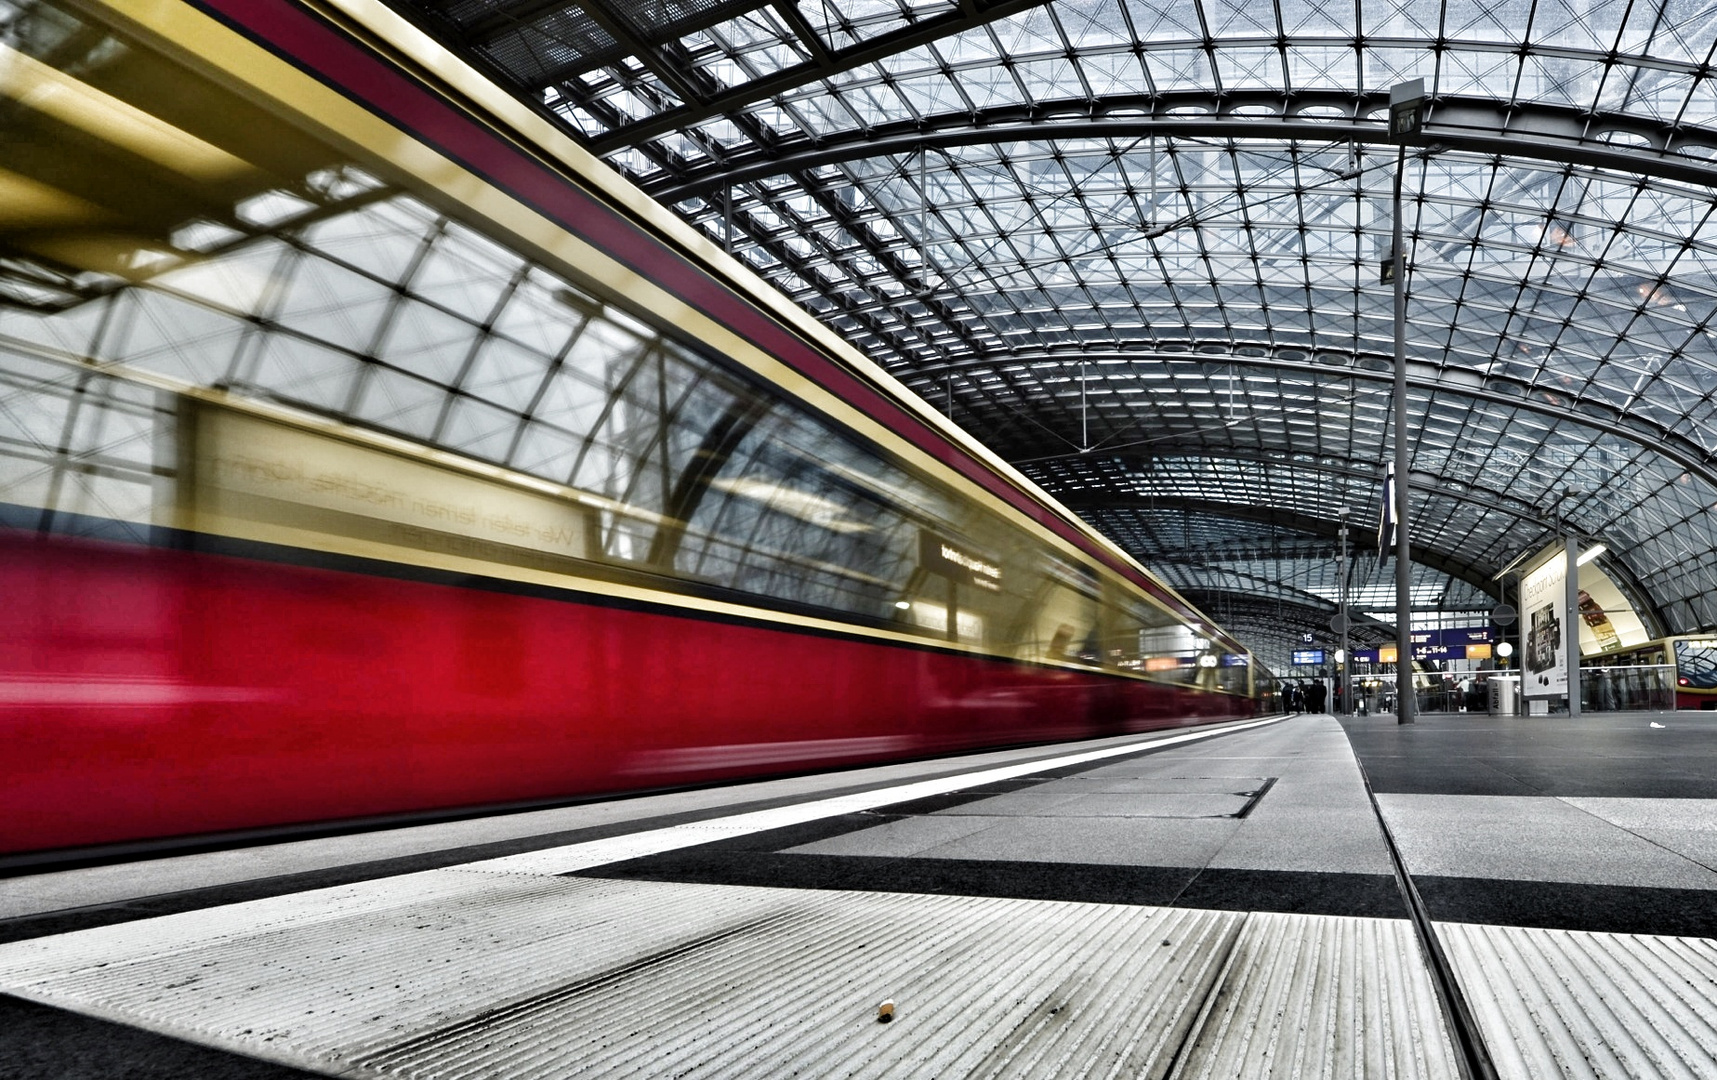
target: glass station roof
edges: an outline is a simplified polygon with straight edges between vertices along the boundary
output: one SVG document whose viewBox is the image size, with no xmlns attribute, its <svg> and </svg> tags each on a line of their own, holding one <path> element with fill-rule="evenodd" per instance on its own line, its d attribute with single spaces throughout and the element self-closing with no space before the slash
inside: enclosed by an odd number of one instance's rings
<svg viewBox="0 0 1717 1080">
<path fill-rule="evenodd" d="M 1687 0 L 1452 0 L 1446 3 L 1290 0 L 1030 0 L 915 3 L 908 0 L 393 0 L 438 36 L 563 122 L 580 140 L 1173 581 L 1189 542 L 1242 542 L 1262 525 L 1303 544 L 1294 557 L 1259 560 L 1246 573 L 1290 589 L 1309 550 L 1327 563 L 1344 507 L 1368 545 L 1388 442 L 1392 292 L 1379 270 L 1389 248 L 1397 151 L 1384 130 L 1391 85 L 1424 79 L 1425 130 L 1404 155 L 1414 540 L 1427 573 L 1463 583 L 1481 608 L 1497 570 L 1562 530 L 1609 545 L 1604 563 L 1667 632 L 1717 626 L 1717 231 L 1710 188 L 1717 177 L 1717 5 Z M 1272 590 L 1236 577 L 1213 593 Z"/>
</svg>

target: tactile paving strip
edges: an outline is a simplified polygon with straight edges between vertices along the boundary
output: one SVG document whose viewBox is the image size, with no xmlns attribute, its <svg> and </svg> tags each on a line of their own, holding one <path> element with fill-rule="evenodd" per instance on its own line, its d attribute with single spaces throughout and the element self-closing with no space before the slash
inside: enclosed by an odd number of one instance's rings
<svg viewBox="0 0 1717 1080">
<path fill-rule="evenodd" d="M 1247 919 L 1196 1036 L 1174 1074 L 1174 1080 L 1282 1077 L 1297 1080 L 1343 1080 L 1354 1077 L 1454 1080 L 1460 1073 L 1412 926 L 1404 920 L 1255 913 Z"/>
<path fill-rule="evenodd" d="M 1500 1075 L 1511 1080 L 1618 1080 L 1622 1078 L 1700 1080 L 1717 1077 L 1717 942 L 1706 939 L 1441 923 L 1436 926 Z"/>
<path fill-rule="evenodd" d="M 185 924 L 160 937 L 140 922 L 0 949 L 8 989 L 22 996 L 305 1067 L 345 1076 L 1027 1076 L 1032 1077 L 1165 1076 L 1222 969 L 1246 916 L 1238 913 L 984 898 L 834 892 L 436 872 L 416 878 L 454 878 L 488 887 L 399 888 L 335 917 L 277 920 L 248 932 L 217 925 L 201 941 Z M 897 1002 L 896 1020 L 879 1024 L 875 1009 L 886 998 Z"/>
</svg>

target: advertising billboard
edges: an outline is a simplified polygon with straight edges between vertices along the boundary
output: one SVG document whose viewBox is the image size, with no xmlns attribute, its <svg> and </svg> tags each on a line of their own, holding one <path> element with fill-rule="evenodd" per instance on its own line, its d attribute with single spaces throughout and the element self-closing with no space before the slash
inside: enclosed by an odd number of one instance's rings
<svg viewBox="0 0 1717 1080">
<path fill-rule="evenodd" d="M 1568 695 L 1567 617 L 1567 580 L 1569 561 L 1567 545 L 1559 542 L 1541 554 L 1538 562 L 1523 574 L 1520 584 L 1520 607 L 1525 626 L 1524 654 L 1522 660 L 1524 675 L 1524 694 L 1528 699 Z"/>
</svg>

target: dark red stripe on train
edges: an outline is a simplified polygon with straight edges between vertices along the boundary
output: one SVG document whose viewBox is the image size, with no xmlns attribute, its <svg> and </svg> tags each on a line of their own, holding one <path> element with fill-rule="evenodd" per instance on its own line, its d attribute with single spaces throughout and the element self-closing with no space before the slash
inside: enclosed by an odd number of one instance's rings
<svg viewBox="0 0 1717 1080">
<path fill-rule="evenodd" d="M 1112 677 L 875 642 L 251 559 L 0 530 L 0 744 L 5 747 L 7 783 L 0 786 L 0 851 L 13 852 L 585 794 L 932 754 L 968 748 L 1143 730 L 1247 713 L 1247 700 Z"/>
<path fill-rule="evenodd" d="M 402 128 L 649 279 L 782 362 L 810 378 L 1140 586 L 1183 619 L 1198 618 L 1181 601 L 1097 545 L 1045 507 L 957 447 L 863 377 L 817 349 L 733 291 L 678 250 L 387 63 L 316 16 L 287 0 L 201 0 L 201 5 L 227 23 L 392 124 Z"/>
</svg>

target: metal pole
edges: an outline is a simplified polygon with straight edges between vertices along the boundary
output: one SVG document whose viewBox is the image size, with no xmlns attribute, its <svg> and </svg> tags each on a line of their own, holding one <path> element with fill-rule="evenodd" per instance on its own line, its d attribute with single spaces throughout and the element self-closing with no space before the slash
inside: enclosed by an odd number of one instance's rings
<svg viewBox="0 0 1717 1080">
<path fill-rule="evenodd" d="M 1339 641 L 1339 651 L 1342 661 L 1338 668 L 1340 691 L 1337 702 L 1339 714 L 1343 716 L 1351 715 L 1352 680 L 1351 672 L 1353 665 L 1352 657 L 1349 651 L 1349 635 L 1347 585 L 1347 543 L 1348 539 L 1347 510 L 1343 508 L 1340 530 L 1340 556 L 1338 565 L 1339 617 L 1340 628 Z"/>
<path fill-rule="evenodd" d="M 1409 462 L 1407 432 L 1406 323 L 1406 264 L 1403 221 L 1404 216 L 1402 195 L 1405 167 L 1405 144 L 1398 148 L 1397 170 L 1394 183 L 1392 269 L 1394 292 L 1394 378 L 1393 403 L 1395 450 L 1396 593 L 1397 597 L 1397 724 L 1414 724 L 1415 702 L 1412 669 L 1410 565 L 1408 529 L 1409 487 Z"/>
<path fill-rule="evenodd" d="M 929 276 L 930 272 L 930 262 L 927 217 L 928 213 L 927 168 L 927 149 L 921 148 L 919 152 L 919 185 L 920 203 L 919 226 L 919 240 L 921 251 L 923 284 L 926 289 L 930 288 Z"/>
<path fill-rule="evenodd" d="M 1152 134 L 1150 138 L 1150 220 L 1149 225 L 1153 229 L 1159 225 L 1159 218 L 1157 209 L 1158 199 L 1158 185 L 1157 178 L 1158 164 L 1156 135 Z"/>
<path fill-rule="evenodd" d="M 1519 703 L 1517 711 L 1525 709 L 1525 697 L 1524 666 L 1526 655 L 1527 620 L 1523 602 L 1523 594 L 1524 572 L 1517 572 L 1516 576 L 1517 588 L 1516 592 L 1517 634 L 1515 661 L 1516 673 L 1520 676 L 1519 689 Z"/>
<path fill-rule="evenodd" d="M 1087 392 L 1085 360 L 1081 360 L 1079 367 L 1081 398 L 1081 439 L 1080 450 L 1089 449 L 1088 429 Z"/>
<path fill-rule="evenodd" d="M 1579 608 L 1578 559 L 1582 542 L 1570 535 L 1564 542 L 1566 569 L 1563 598 L 1566 676 L 1568 680 L 1568 714 L 1570 718 L 1578 718 L 1582 711 L 1580 669 Z"/>
</svg>

